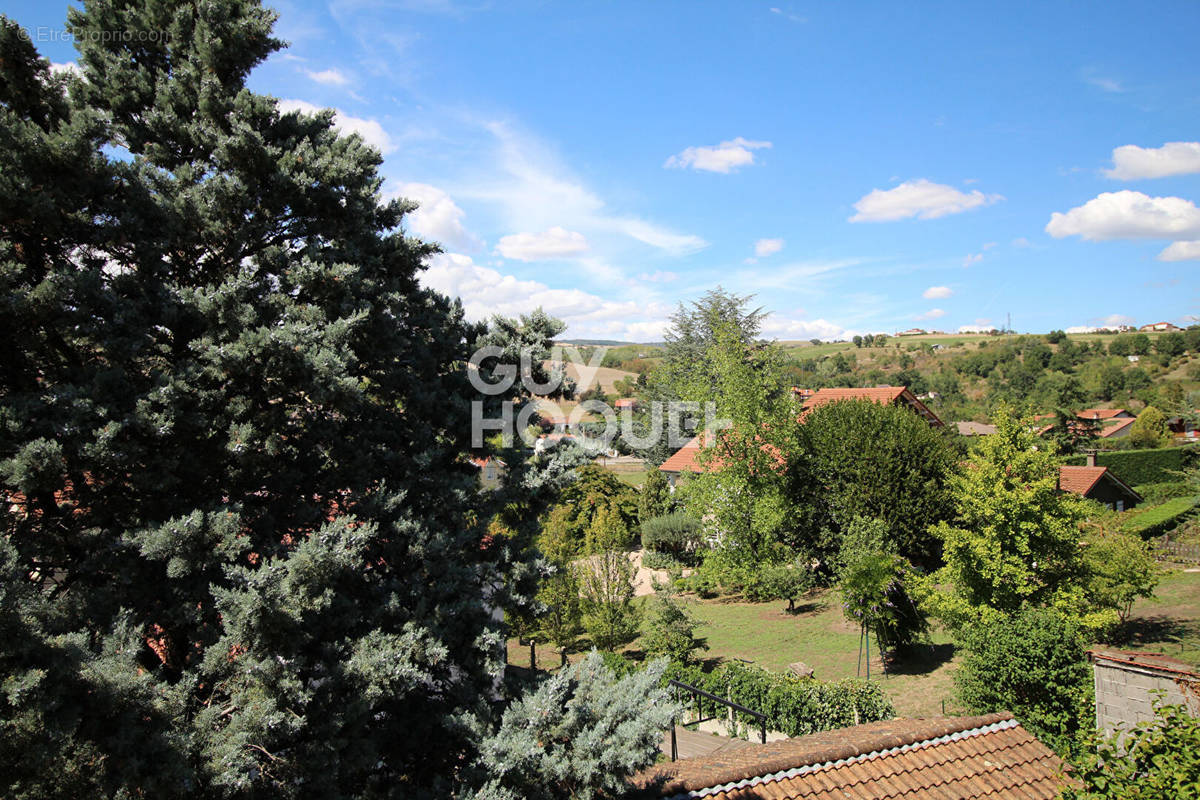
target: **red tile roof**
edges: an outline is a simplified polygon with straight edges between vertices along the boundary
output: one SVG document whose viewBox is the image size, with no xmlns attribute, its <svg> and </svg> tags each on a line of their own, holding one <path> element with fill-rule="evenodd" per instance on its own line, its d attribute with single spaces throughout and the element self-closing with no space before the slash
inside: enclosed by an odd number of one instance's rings
<svg viewBox="0 0 1200 800">
<path fill-rule="evenodd" d="M 902 401 L 935 426 L 942 426 L 942 421 L 904 386 L 883 386 L 881 387 L 849 388 L 821 388 L 805 401 L 802 407 L 804 413 L 828 403 L 844 400 L 866 399 L 883 405 L 891 405 Z"/>
<path fill-rule="evenodd" d="M 662 783 L 655 793 L 666 798 L 704 797 L 713 800 L 824 798 L 1033 798 L 1054 799 L 1064 782 L 1061 760 L 1017 723 L 1008 713 L 975 717 L 890 720 L 805 736 L 652 767 L 634 780 L 642 787 Z"/>
<path fill-rule="evenodd" d="M 869 388 L 821 388 L 806 401 L 805 408 L 814 408 L 836 400 L 855 399 L 867 399 L 882 404 L 890 404 L 896 402 L 905 392 L 906 388 L 902 386 L 897 387 L 888 386 Z"/>
<path fill-rule="evenodd" d="M 1133 417 L 1126 409 L 1115 409 L 1093 408 L 1091 409 L 1084 409 L 1077 412 L 1076 417 L 1083 419 L 1095 419 L 1102 420 L 1111 419 L 1123 414 Z"/>
<path fill-rule="evenodd" d="M 1097 435 L 1101 438 L 1107 438 L 1115 436 L 1125 430 L 1136 421 L 1134 418 L 1112 418 L 1103 422 L 1101 429 Z"/>
<path fill-rule="evenodd" d="M 1060 466 L 1058 486 L 1060 490 L 1082 495 L 1086 495 L 1104 475 L 1108 471 L 1108 467 L 1098 466 Z"/>
<path fill-rule="evenodd" d="M 680 473 L 685 472 L 700 472 L 700 466 L 696 461 L 701 449 L 701 437 L 696 437 L 687 443 L 679 450 L 673 454 L 659 467 L 659 471 Z"/>
</svg>

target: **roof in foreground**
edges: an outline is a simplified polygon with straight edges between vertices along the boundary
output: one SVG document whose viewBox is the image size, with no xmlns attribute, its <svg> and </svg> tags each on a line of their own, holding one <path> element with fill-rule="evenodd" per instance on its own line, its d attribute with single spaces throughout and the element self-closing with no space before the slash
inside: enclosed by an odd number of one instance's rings
<svg viewBox="0 0 1200 800">
<path fill-rule="evenodd" d="M 1063 783 L 1062 761 L 1006 713 L 973 717 L 890 720 L 809 735 L 652 767 L 636 779 L 643 787 L 662 781 L 658 796 L 668 798 L 710 798 L 718 800 L 817 798 L 1042 798 L 1052 800 Z"/>
</svg>

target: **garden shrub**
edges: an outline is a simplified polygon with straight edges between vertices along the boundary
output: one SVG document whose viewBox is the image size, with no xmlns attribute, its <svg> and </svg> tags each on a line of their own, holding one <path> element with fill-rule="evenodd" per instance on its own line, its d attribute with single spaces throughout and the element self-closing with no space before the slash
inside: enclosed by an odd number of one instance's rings
<svg viewBox="0 0 1200 800">
<path fill-rule="evenodd" d="M 641 526 L 641 536 L 642 544 L 645 549 L 670 554 L 681 560 L 693 557 L 700 540 L 700 522 L 682 511 L 647 519 Z"/>
<path fill-rule="evenodd" d="M 698 666 L 671 665 L 664 675 L 761 712 L 768 716 L 768 729 L 779 731 L 789 736 L 798 736 L 892 718 L 896 711 L 879 683 L 850 679 L 828 682 L 769 671 L 759 666 L 727 661 L 711 672 L 705 672 Z M 753 717 L 739 712 L 734 716 L 742 730 L 755 731 L 759 724 Z"/>
<path fill-rule="evenodd" d="M 969 626 L 962 631 L 963 659 L 955 678 L 961 702 L 973 713 L 1009 711 L 1038 738 L 1063 755 L 1079 746 L 1092 725 L 1092 677 L 1085 653 L 1085 639 L 1078 624 L 1054 609 L 1026 607 L 1015 615 Z"/>
<path fill-rule="evenodd" d="M 1195 493 L 1194 487 L 1188 482 L 1184 480 L 1171 480 L 1156 483 L 1142 484 L 1133 487 L 1138 494 L 1142 496 L 1146 504 L 1157 504 L 1176 498 L 1189 496 Z"/>
<path fill-rule="evenodd" d="M 695 592 L 703 597 L 712 597 L 721 594 L 739 594 L 748 602 L 765 602 L 773 600 L 788 600 L 793 607 L 795 599 L 811 588 L 815 579 L 813 572 L 803 560 L 775 561 L 765 559 L 761 562 L 746 564 L 731 562 L 721 557 L 720 552 L 709 552 L 691 576 L 679 579 L 676 584 L 681 590 Z"/>
<path fill-rule="evenodd" d="M 1164 534 L 1179 526 L 1189 515 L 1193 513 L 1200 502 L 1200 497 L 1193 496 L 1172 499 L 1158 505 L 1134 511 L 1126 518 L 1121 527 L 1124 532 L 1134 534 L 1146 539 Z"/>
<path fill-rule="evenodd" d="M 654 550 L 643 550 L 642 557 L 642 566 L 648 569 L 660 569 L 671 570 L 681 568 L 685 564 L 670 554 L 661 552 Z"/>
</svg>

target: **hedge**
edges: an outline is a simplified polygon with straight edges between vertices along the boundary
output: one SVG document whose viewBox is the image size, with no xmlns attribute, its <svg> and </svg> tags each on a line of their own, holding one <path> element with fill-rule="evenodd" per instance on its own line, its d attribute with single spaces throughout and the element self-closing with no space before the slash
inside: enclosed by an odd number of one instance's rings
<svg viewBox="0 0 1200 800">
<path fill-rule="evenodd" d="M 879 683 L 852 679 L 827 682 L 769 671 L 757 666 L 727 661 L 709 673 L 697 665 L 688 666 L 672 663 L 664 675 L 664 679 L 673 678 L 768 715 L 767 728 L 792 737 L 895 717 L 895 710 Z M 761 725 L 751 716 L 737 711 L 735 716 L 739 725 L 751 733 Z M 705 700 L 707 716 L 714 703 Z M 723 706 L 716 712 L 723 713 L 729 710 Z"/>
<path fill-rule="evenodd" d="M 1200 496 L 1176 498 L 1155 506 L 1132 512 L 1123 522 L 1121 526 L 1122 530 L 1146 538 L 1155 537 L 1172 530 L 1194 511 L 1200 502 Z"/>
<path fill-rule="evenodd" d="M 1167 447 L 1142 450 L 1102 451 L 1097 454 L 1097 465 L 1109 467 L 1113 474 L 1128 485 L 1159 483 L 1178 480 L 1180 476 L 1173 474 L 1197 463 L 1199 449 L 1195 447 Z M 1086 464 L 1086 455 L 1073 455 L 1064 460 L 1064 464 L 1080 466 Z"/>
</svg>

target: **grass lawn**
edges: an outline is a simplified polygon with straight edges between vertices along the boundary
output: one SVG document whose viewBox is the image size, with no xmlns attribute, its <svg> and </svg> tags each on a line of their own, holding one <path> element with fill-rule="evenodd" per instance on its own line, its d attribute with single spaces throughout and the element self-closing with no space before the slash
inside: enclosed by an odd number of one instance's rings
<svg viewBox="0 0 1200 800">
<path fill-rule="evenodd" d="M 698 634 L 708 637 L 709 658 L 744 658 L 771 670 L 782 671 L 792 662 L 803 661 L 813 668 L 816 677 L 824 681 L 856 676 L 860 639 L 859 630 L 844 619 L 837 591 L 826 591 L 797 605 L 797 614 L 788 614 L 786 602 L 751 603 L 694 600 L 688 608 L 704 624 Z M 872 641 L 871 677 L 880 678 L 902 717 L 941 715 L 943 699 L 948 713 L 957 710 L 953 697 L 952 673 L 954 648 L 948 635 L 939 630 L 932 633 L 932 645 L 921 647 L 908 663 L 895 665 L 893 673 L 883 677 L 879 669 L 879 660 Z"/>
<path fill-rule="evenodd" d="M 788 614 L 786 602 L 752 603 L 691 599 L 686 606 L 702 624 L 698 634 L 707 638 L 710 649 L 705 655 L 710 660 L 742 658 L 772 670 L 783 670 L 792 662 L 803 661 L 813 668 L 818 679 L 831 680 L 855 676 L 859 649 L 859 632 L 844 619 L 836 590 L 816 594 L 797 606 L 797 614 Z M 1154 598 L 1139 600 L 1133 608 L 1128 641 L 1114 646 L 1119 649 L 1161 652 L 1200 668 L 1200 573 L 1173 569 L 1164 575 Z M 933 631 L 930 645 L 920 647 L 908 661 L 893 665 L 891 674 L 880 677 L 878 655 L 873 653 L 871 679 L 879 678 L 901 716 L 934 716 L 946 714 L 965 713 L 955 700 L 953 674 L 958 662 L 950 636 L 942 630 Z M 514 640 L 509 643 L 509 663 L 528 667 L 528 648 L 517 647 Z M 557 656 L 539 647 L 540 666 L 557 665 Z"/>
<path fill-rule="evenodd" d="M 632 487 L 640 489 L 644 483 L 648 475 L 648 471 L 641 471 L 639 472 L 616 472 L 616 477 L 622 482 Z"/>
<path fill-rule="evenodd" d="M 1165 575 L 1152 598 L 1138 600 L 1134 605 L 1131 617 L 1129 641 L 1117 647 L 1121 649 L 1158 652 L 1187 663 L 1200 671 L 1200 570 L 1187 572 L 1177 568 Z"/>
</svg>

